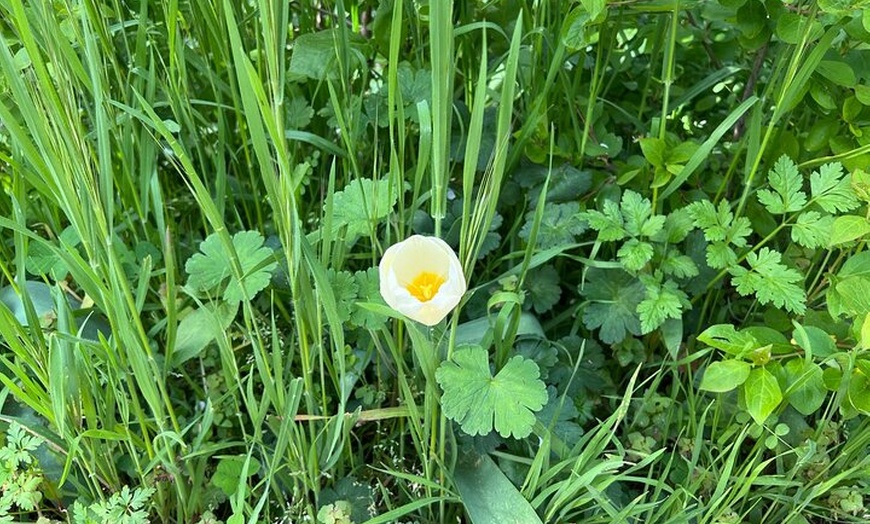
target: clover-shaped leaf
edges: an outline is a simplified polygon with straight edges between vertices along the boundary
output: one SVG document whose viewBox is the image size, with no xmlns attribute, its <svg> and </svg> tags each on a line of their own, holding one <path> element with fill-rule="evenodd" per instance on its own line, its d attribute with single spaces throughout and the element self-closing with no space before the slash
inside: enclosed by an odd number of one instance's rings
<svg viewBox="0 0 870 524">
<path fill-rule="evenodd" d="M 272 250 L 263 246 L 264 240 L 261 234 L 255 231 L 242 231 L 235 234 L 232 239 L 234 249 L 242 275 L 241 281 L 233 276 L 223 290 L 223 299 L 231 303 L 238 303 L 246 298 L 251 299 L 269 284 L 272 272 L 277 266 Z M 230 257 L 225 251 L 217 234 L 213 233 L 206 238 L 200 246 L 201 253 L 194 254 L 185 264 L 185 269 L 188 274 L 188 286 L 195 290 L 214 293 L 214 289 L 223 284 L 232 274 L 232 263 Z"/>
<path fill-rule="evenodd" d="M 436 379 L 443 389 L 442 404 L 444 415 L 460 424 L 463 431 L 470 435 L 486 435 L 495 428 L 502 437 L 524 438 L 530 434 L 535 421 L 534 412 L 538 411 L 548 402 L 548 395 L 544 384 L 539 378 L 539 369 L 533 361 L 515 355 L 493 378 L 490 372 L 488 352 L 479 346 L 466 346 L 455 351 L 451 360 L 443 362 L 436 373 Z"/>
</svg>

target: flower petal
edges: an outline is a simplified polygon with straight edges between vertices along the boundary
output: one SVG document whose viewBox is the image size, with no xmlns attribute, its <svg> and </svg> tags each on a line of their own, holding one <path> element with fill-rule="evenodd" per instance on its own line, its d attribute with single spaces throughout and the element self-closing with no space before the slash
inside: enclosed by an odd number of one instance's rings
<svg viewBox="0 0 870 524">
<path fill-rule="evenodd" d="M 432 326 L 440 322 L 458 305 L 467 289 L 467 286 L 460 261 L 448 244 L 439 238 L 414 235 L 407 239 L 391 246 L 386 250 L 379 265 L 380 287 L 381 294 L 389 306 L 413 320 Z M 408 287 L 423 271 L 442 276 L 444 281 L 430 300 L 422 301 L 409 292 Z"/>
</svg>

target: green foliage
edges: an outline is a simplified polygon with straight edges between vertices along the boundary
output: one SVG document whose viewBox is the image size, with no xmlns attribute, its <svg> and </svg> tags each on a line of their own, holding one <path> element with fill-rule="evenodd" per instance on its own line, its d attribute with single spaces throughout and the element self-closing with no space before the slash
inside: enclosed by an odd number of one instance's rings
<svg viewBox="0 0 870 524">
<path fill-rule="evenodd" d="M 697 2 L 345 2 L 332 6 L 309 2 L 110 2 L 95 8 L 15 0 L 0 3 L 0 375 L 7 439 L 0 451 L 0 521 L 143 522 L 493 522 L 859 522 L 865 520 L 870 399 L 870 220 L 870 89 L 865 67 L 870 28 L 868 0 L 826 0 L 814 4 L 728 0 Z M 469 287 L 451 321 L 425 329 L 399 321 L 379 294 L 378 262 L 388 246 L 416 233 L 440 237 L 459 254 Z"/>
<path fill-rule="evenodd" d="M 150 488 L 130 490 L 128 486 L 124 486 L 119 492 L 113 493 L 109 499 L 86 506 L 77 501 L 72 507 L 72 523 L 77 524 L 107 524 L 111 523 L 126 524 L 144 524 L 150 522 L 149 516 L 146 507 L 155 490 Z"/>
<path fill-rule="evenodd" d="M 14 423 L 9 426 L 6 436 L 6 443 L 0 450 L 0 519 L 9 518 L 14 508 L 26 513 L 36 511 L 43 497 L 42 488 L 44 477 L 33 454 L 43 444 L 43 440 L 29 433 L 20 424 Z"/>
<path fill-rule="evenodd" d="M 529 302 L 534 309 L 536 313 L 544 313 L 554 307 L 558 302 L 561 295 L 560 278 L 558 271 L 552 266 L 546 265 L 535 269 L 530 272 L 527 278 L 528 294 Z"/>
<path fill-rule="evenodd" d="M 579 204 L 575 202 L 564 203 L 547 205 L 544 210 L 537 237 L 537 245 L 540 250 L 576 243 L 576 237 L 585 231 L 586 226 L 579 214 Z M 528 240 L 531 233 L 534 220 L 534 211 L 526 215 L 526 220 L 519 233 L 520 238 Z"/>
<path fill-rule="evenodd" d="M 742 248 L 747 245 L 747 238 L 752 232 L 750 221 L 745 217 L 735 217 L 727 201 L 720 201 L 717 207 L 711 202 L 706 200 L 693 203 L 687 209 L 697 227 L 703 230 L 705 238 L 709 243 L 706 250 L 706 262 L 711 268 L 718 269 L 730 267 L 736 264 L 738 257 L 733 247 Z"/>
<path fill-rule="evenodd" d="M 803 180 L 795 163 L 788 156 L 781 156 L 768 176 L 768 182 L 774 191 L 764 189 L 758 190 L 758 199 L 771 214 L 784 214 L 803 210 L 807 203 L 807 195 L 802 191 Z"/>
<path fill-rule="evenodd" d="M 725 392 L 733 390 L 744 383 L 750 375 L 751 367 L 749 363 L 740 360 L 730 359 L 726 360 L 713 362 L 706 368 L 699 388 L 703 390 L 714 392 Z"/>
<path fill-rule="evenodd" d="M 350 182 L 342 191 L 336 191 L 327 204 L 332 206 L 333 212 L 333 230 L 337 231 L 346 226 L 345 237 L 350 243 L 359 236 L 371 234 L 373 226 L 389 214 L 396 202 L 397 194 L 391 188 L 389 181 L 385 180 L 374 181 L 370 179 L 363 178 Z"/>
<path fill-rule="evenodd" d="M 271 279 L 271 273 L 277 266 L 272 250 L 264 246 L 264 240 L 261 234 L 255 231 L 243 231 L 235 234 L 232 238 L 233 253 L 227 253 L 218 234 L 214 233 L 208 236 L 200 246 L 201 253 L 194 254 L 185 264 L 185 270 L 188 274 L 188 285 L 192 290 L 212 296 L 219 293 L 224 300 L 230 303 L 238 303 L 244 300 L 251 300 L 261 291 L 267 287 Z M 240 272 L 240 279 L 234 270 L 236 264 Z"/>
<path fill-rule="evenodd" d="M 745 399 L 747 410 L 758 425 L 763 424 L 780 403 L 782 399 L 782 394 L 776 378 L 769 371 L 762 367 L 754 369 L 751 371 L 745 381 L 743 390 L 745 395 Z"/>
<path fill-rule="evenodd" d="M 778 307 L 783 307 L 793 313 L 802 314 L 806 311 L 806 295 L 802 287 L 797 285 L 804 277 L 796 270 L 788 267 L 781 263 L 781 253 L 763 247 L 758 253 L 749 253 L 746 258 L 751 269 L 747 269 L 741 266 L 736 266 L 729 269 L 730 274 L 738 292 L 744 296 L 754 294 L 762 304 L 772 303 Z"/>
<path fill-rule="evenodd" d="M 468 435 L 485 435 L 494 429 L 503 437 L 523 438 L 529 435 L 535 420 L 534 412 L 539 411 L 547 402 L 547 393 L 544 383 L 539 380 L 539 370 L 536 364 L 519 356 L 512 357 L 494 377 L 490 373 L 487 353 L 483 348 L 473 346 L 456 349 L 451 360 L 443 362 L 436 372 L 436 377 L 443 390 L 442 405 L 445 416 L 459 423 Z"/>
<path fill-rule="evenodd" d="M 680 319 L 684 308 L 689 308 L 690 304 L 686 295 L 673 281 L 667 281 L 661 287 L 657 282 L 653 281 L 645 286 L 646 290 L 645 298 L 637 306 L 637 310 L 641 324 L 642 333 L 649 333 L 661 326 L 666 319 Z"/>
<path fill-rule="evenodd" d="M 583 321 L 588 329 L 600 329 L 599 336 L 605 343 L 619 343 L 629 335 L 641 335 L 642 329 L 637 309 L 642 299 L 645 289 L 642 283 L 625 272 L 618 270 L 607 271 L 601 270 L 590 270 L 587 274 L 588 281 L 579 291 L 588 302 L 583 313 Z"/>
</svg>

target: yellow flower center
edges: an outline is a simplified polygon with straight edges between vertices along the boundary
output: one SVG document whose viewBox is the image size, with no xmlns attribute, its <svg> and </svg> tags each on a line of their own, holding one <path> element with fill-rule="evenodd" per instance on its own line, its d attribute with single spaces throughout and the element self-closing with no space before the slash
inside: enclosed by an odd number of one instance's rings
<svg viewBox="0 0 870 524">
<path fill-rule="evenodd" d="M 423 271 L 416 276 L 411 283 L 406 286 L 410 294 L 422 302 L 426 302 L 432 299 L 437 293 L 441 286 L 447 280 L 439 274 Z"/>
</svg>

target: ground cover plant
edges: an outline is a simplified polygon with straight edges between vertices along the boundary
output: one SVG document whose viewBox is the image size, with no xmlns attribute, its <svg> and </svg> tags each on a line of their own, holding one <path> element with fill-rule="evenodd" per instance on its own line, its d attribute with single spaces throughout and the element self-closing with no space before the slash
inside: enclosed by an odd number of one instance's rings
<svg viewBox="0 0 870 524">
<path fill-rule="evenodd" d="M 0 0 L 0 522 L 173 523 L 316 522 L 325 524 L 471 522 L 787 523 L 866 522 L 870 517 L 870 214 L 870 4 L 865 0 L 468 1 L 275 1 Z"/>
</svg>

